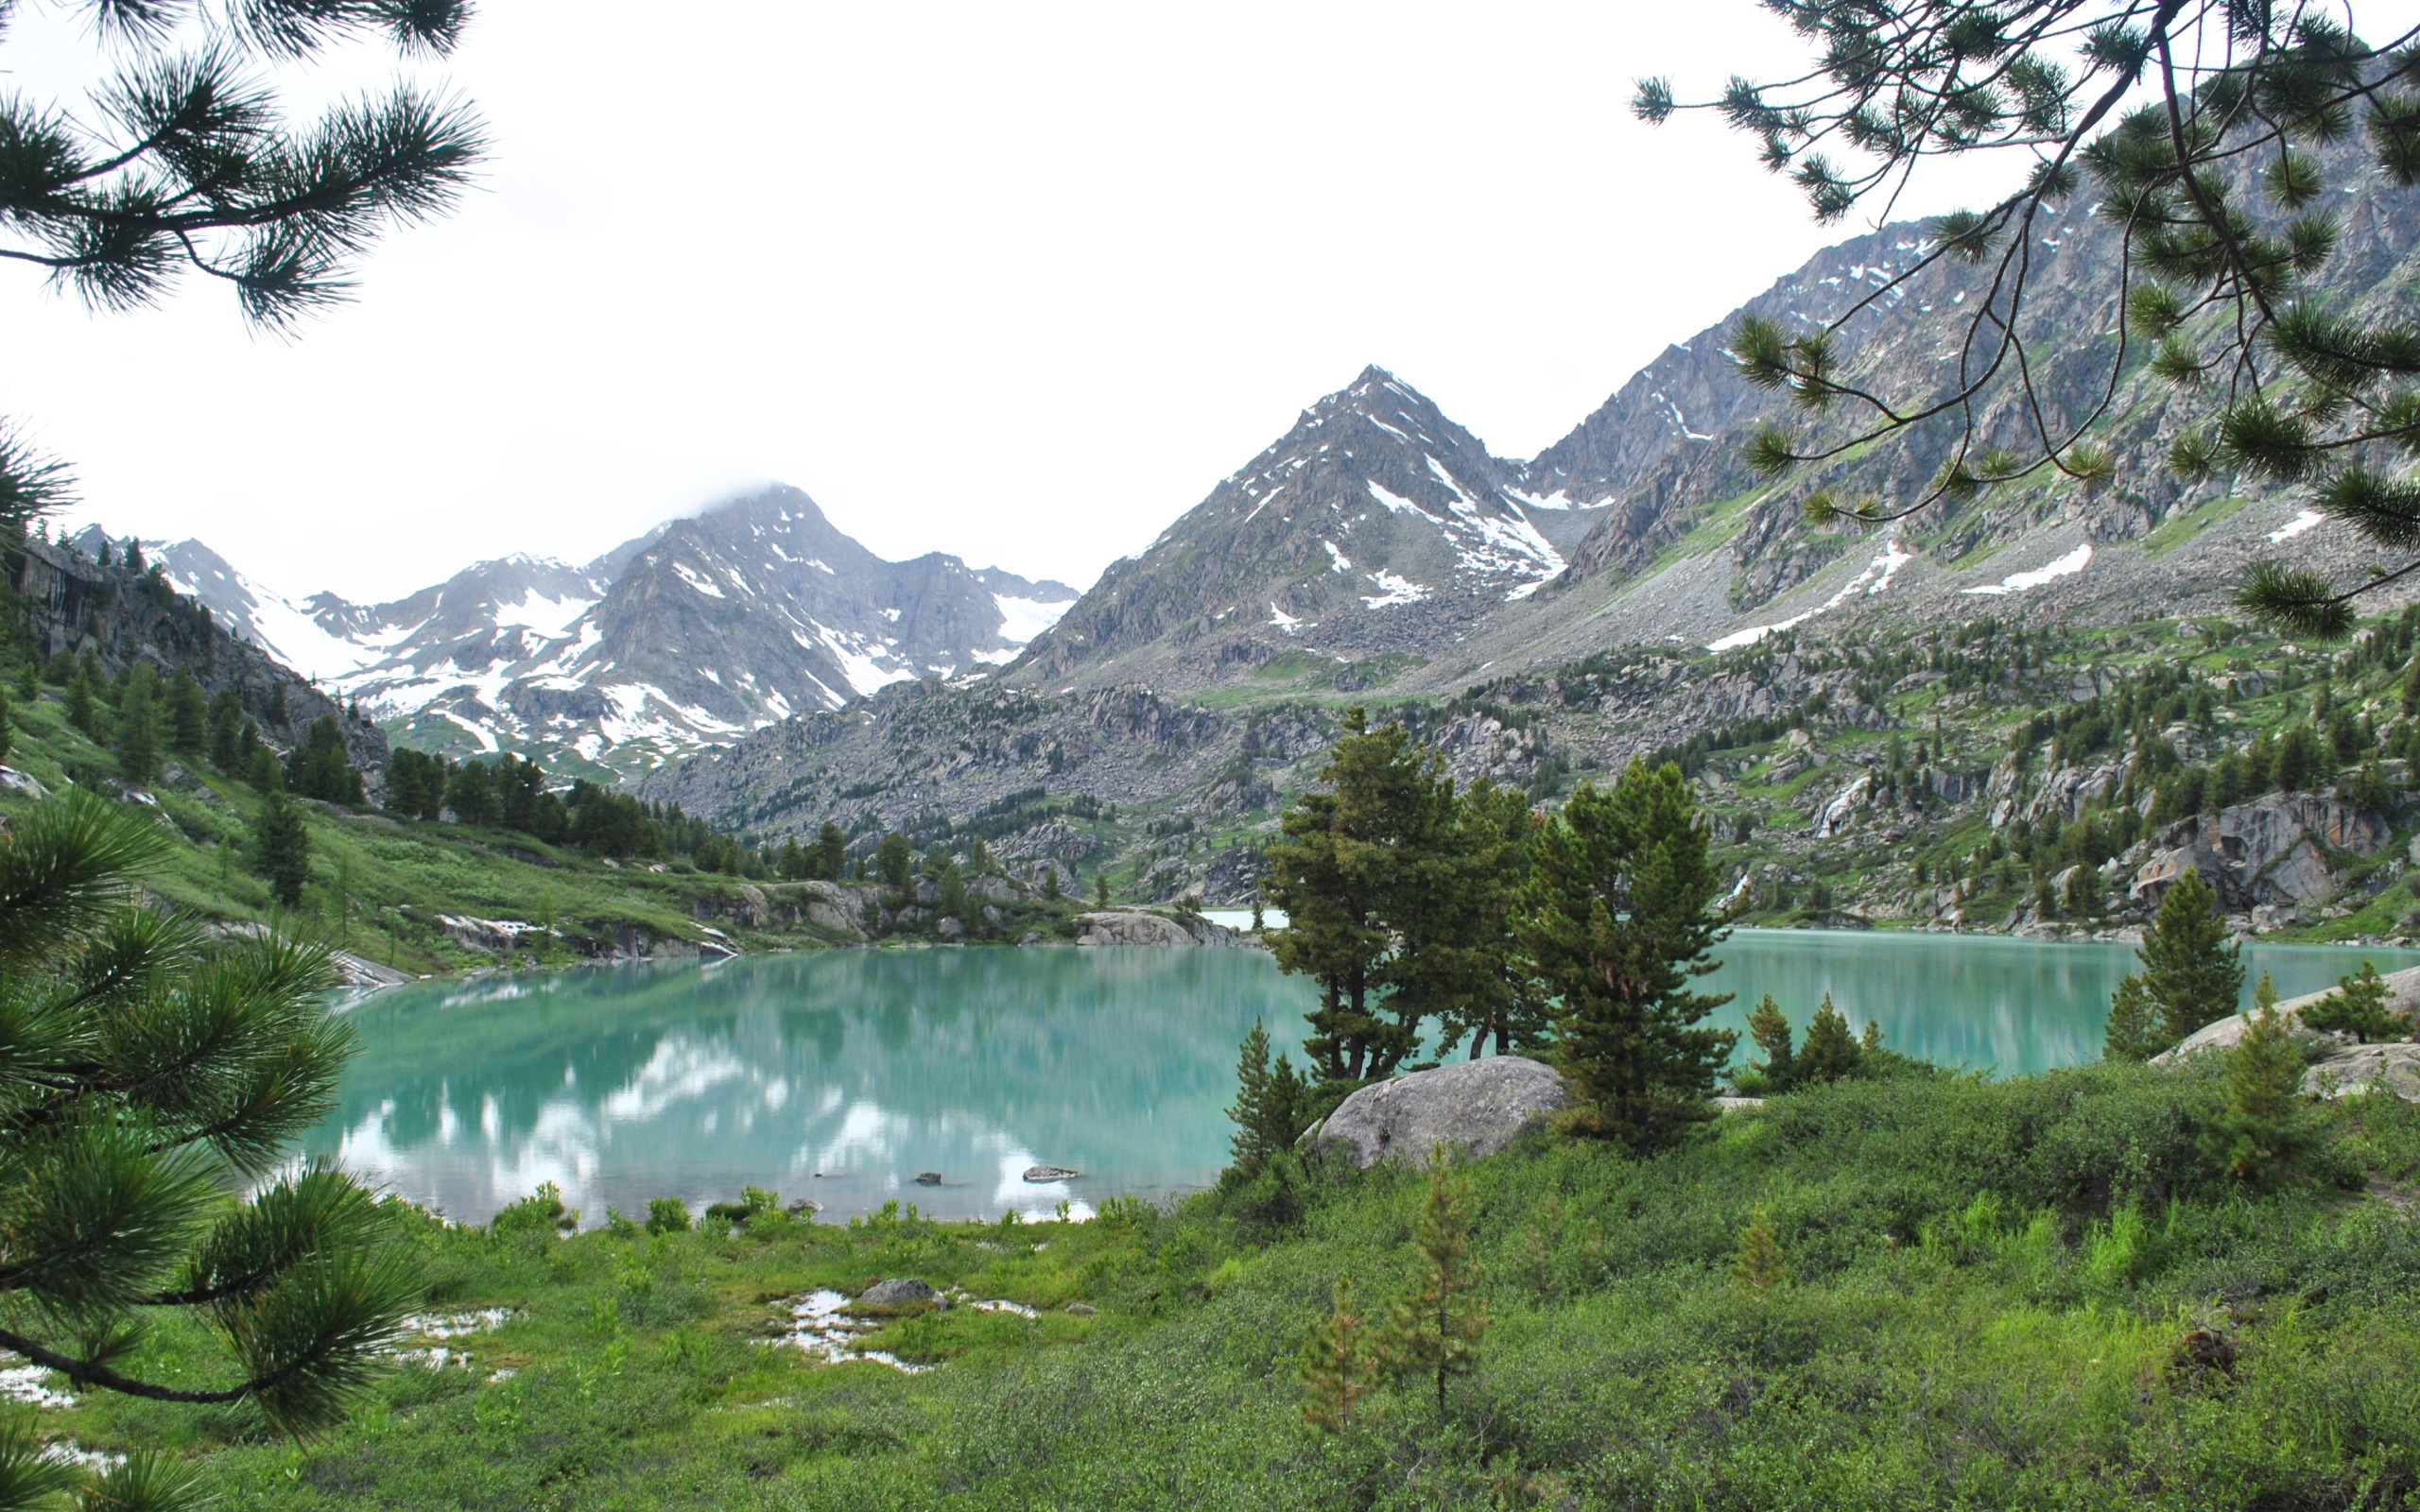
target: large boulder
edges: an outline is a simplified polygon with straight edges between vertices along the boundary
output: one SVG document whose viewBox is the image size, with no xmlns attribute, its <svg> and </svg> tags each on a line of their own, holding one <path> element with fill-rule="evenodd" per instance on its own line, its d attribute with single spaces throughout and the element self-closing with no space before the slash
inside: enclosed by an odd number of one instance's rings
<svg viewBox="0 0 2420 1512">
<path fill-rule="evenodd" d="M 1076 942 L 1082 946 L 1148 945 L 1187 946 L 1192 945 L 1233 946 L 1241 943 L 1237 932 L 1201 918 L 1184 920 L 1139 909 L 1110 909 L 1080 915 L 1083 931 Z"/>
<path fill-rule="evenodd" d="M 1364 1169 L 1386 1158 L 1425 1163 L 1440 1144 L 1455 1144 L 1472 1159 L 1494 1154 L 1566 1105 L 1567 1097 L 1559 1072 L 1527 1057 L 1500 1056 L 1409 1074 L 1364 1087 L 1345 1099 L 1311 1136 L 1316 1149 L 1341 1153 Z"/>
<path fill-rule="evenodd" d="M 2154 1066 L 2170 1065 L 2194 1055 L 2230 1049 L 2239 1042 L 2247 1021 L 2241 1014 L 2224 1018 L 2194 1033 L 2169 1051 L 2152 1058 Z M 2420 967 L 2387 974 L 2383 979 L 2391 992 L 2389 1010 L 2410 1016 L 2420 1011 Z M 2333 992 L 2334 988 L 2281 1001 L 2277 1005 L 2279 1013 L 2299 1033 L 2301 1011 Z"/>
</svg>

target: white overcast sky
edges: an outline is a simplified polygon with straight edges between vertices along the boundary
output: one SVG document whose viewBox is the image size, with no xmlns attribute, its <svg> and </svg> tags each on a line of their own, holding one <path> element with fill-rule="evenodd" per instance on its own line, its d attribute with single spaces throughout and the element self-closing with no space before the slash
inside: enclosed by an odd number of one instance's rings
<svg viewBox="0 0 2420 1512">
<path fill-rule="evenodd" d="M 1112 559 L 1133 552 L 1368 362 L 1392 368 L 1506 456 L 1533 455 L 1651 360 L 1858 226 L 1817 228 L 1794 190 L 1755 166 L 1753 144 L 1703 118 L 1648 129 L 1625 110 L 1636 75 L 1671 74 L 1685 93 L 1793 67 L 1803 55 L 1786 28 L 1746 0 L 1166 5 L 823 5 L 777 0 L 489 0 L 455 59 L 415 71 L 476 101 L 496 145 L 483 185 L 451 219 L 389 237 L 364 266 L 359 299 L 285 340 L 248 332 L 227 294 L 194 279 L 161 310 L 95 317 L 21 268 L 0 268 L 0 409 L 81 476 L 77 520 L 151 537 L 197 536 L 274 589 L 391 597 L 510 551 L 583 559 L 652 524 L 769 478 L 805 488 L 842 529 L 894 558 L 935 549 L 1084 586 Z M 71 101 L 96 65 L 76 9 L 32 0 L 0 50 L 1 85 Z M 399 74 L 403 65 L 366 48 L 285 78 L 297 105 Z M 1980 194 L 1945 178 L 1922 186 L 1912 210 L 1947 210 Z"/>
</svg>

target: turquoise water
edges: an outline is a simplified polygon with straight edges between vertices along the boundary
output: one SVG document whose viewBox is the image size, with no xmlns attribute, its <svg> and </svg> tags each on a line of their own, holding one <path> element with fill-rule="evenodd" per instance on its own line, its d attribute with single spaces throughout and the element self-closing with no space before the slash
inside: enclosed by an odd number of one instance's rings
<svg viewBox="0 0 2420 1512">
<path fill-rule="evenodd" d="M 700 965 L 646 965 L 412 986 L 377 996 L 350 1010 L 361 1042 L 332 1114 L 304 1143 L 388 1190 L 472 1221 L 551 1180 L 593 1226 L 609 1204 L 634 1214 L 654 1195 L 681 1194 L 697 1207 L 752 1184 L 820 1202 L 830 1219 L 900 1200 L 940 1216 L 1046 1215 L 1063 1200 L 1080 1215 L 1107 1194 L 1167 1195 L 1204 1184 L 1225 1161 L 1236 1045 L 1257 1017 L 1282 1048 L 1296 1048 L 1314 993 L 1256 950 L 976 950 L 804 952 Z M 2109 993 L 2133 958 L 2127 946 L 2038 944 L 1988 937 L 1758 931 L 1734 935 L 1709 988 L 1740 994 L 1715 1021 L 1737 1027 L 1758 994 L 1772 991 L 1802 1026 L 1826 989 L 1855 1022 L 1876 1020 L 1891 1046 L 1947 1063 L 2016 1074 L 2096 1057 Z M 2419 953 L 2272 946 L 2246 953 L 2289 995 L 2330 985 L 2367 957 L 2385 971 L 2420 963 Z M 1070 1183 L 1027 1184 L 1025 1169 L 1045 1162 L 1085 1173 Z"/>
</svg>

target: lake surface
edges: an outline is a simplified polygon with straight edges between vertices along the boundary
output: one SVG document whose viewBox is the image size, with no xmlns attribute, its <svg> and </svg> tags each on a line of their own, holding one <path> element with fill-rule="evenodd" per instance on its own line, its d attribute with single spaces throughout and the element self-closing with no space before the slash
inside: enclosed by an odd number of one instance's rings
<svg viewBox="0 0 2420 1512">
<path fill-rule="evenodd" d="M 1226 1160 L 1236 1044 L 1259 1018 L 1281 1049 L 1297 1049 L 1315 993 L 1255 950 L 1131 949 L 829 951 L 421 984 L 380 994 L 349 1010 L 360 1040 L 333 1113 L 303 1143 L 375 1184 L 471 1222 L 552 1180 L 593 1227 L 610 1205 L 637 1215 L 650 1197 L 677 1194 L 698 1208 L 752 1184 L 821 1202 L 827 1221 L 900 1201 L 939 1216 L 1048 1215 L 1062 1200 L 1079 1216 L 1109 1194 L 1165 1196 L 1207 1183 Z M 2134 960 L 2131 947 L 1892 933 L 1738 931 L 1704 988 L 1739 994 L 1714 1021 L 1737 1028 L 1760 994 L 1771 991 L 1801 1028 L 1827 990 L 1854 1022 L 1878 1022 L 1889 1046 L 1947 1064 L 2017 1074 L 2097 1058 L 2110 992 Z M 2368 958 L 2384 971 L 2420 963 L 2420 953 L 2317 947 L 2252 947 L 2249 975 L 2270 970 L 2283 996 L 2327 987 Z M 1044 1162 L 1085 1173 L 1070 1183 L 1027 1184 L 1021 1173 Z"/>
</svg>

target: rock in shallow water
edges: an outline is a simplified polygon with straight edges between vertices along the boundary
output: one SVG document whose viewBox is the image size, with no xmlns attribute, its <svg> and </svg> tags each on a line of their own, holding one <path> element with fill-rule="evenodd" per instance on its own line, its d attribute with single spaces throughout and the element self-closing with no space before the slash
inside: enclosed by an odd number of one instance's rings
<svg viewBox="0 0 2420 1512">
<path fill-rule="evenodd" d="M 1045 1164 L 1036 1164 L 1026 1169 L 1021 1179 L 1029 1183 L 1048 1183 L 1077 1178 L 1082 1174 L 1078 1170 Z"/>
<path fill-rule="evenodd" d="M 1344 1100 L 1312 1136 L 1316 1149 L 1340 1151 L 1363 1169 L 1385 1158 L 1424 1163 L 1440 1143 L 1457 1144 L 1473 1160 L 1494 1154 L 1566 1105 L 1567 1097 L 1558 1072 L 1543 1063 L 1521 1057 L 1495 1057 L 1392 1078 L 1359 1090 Z"/>
</svg>

